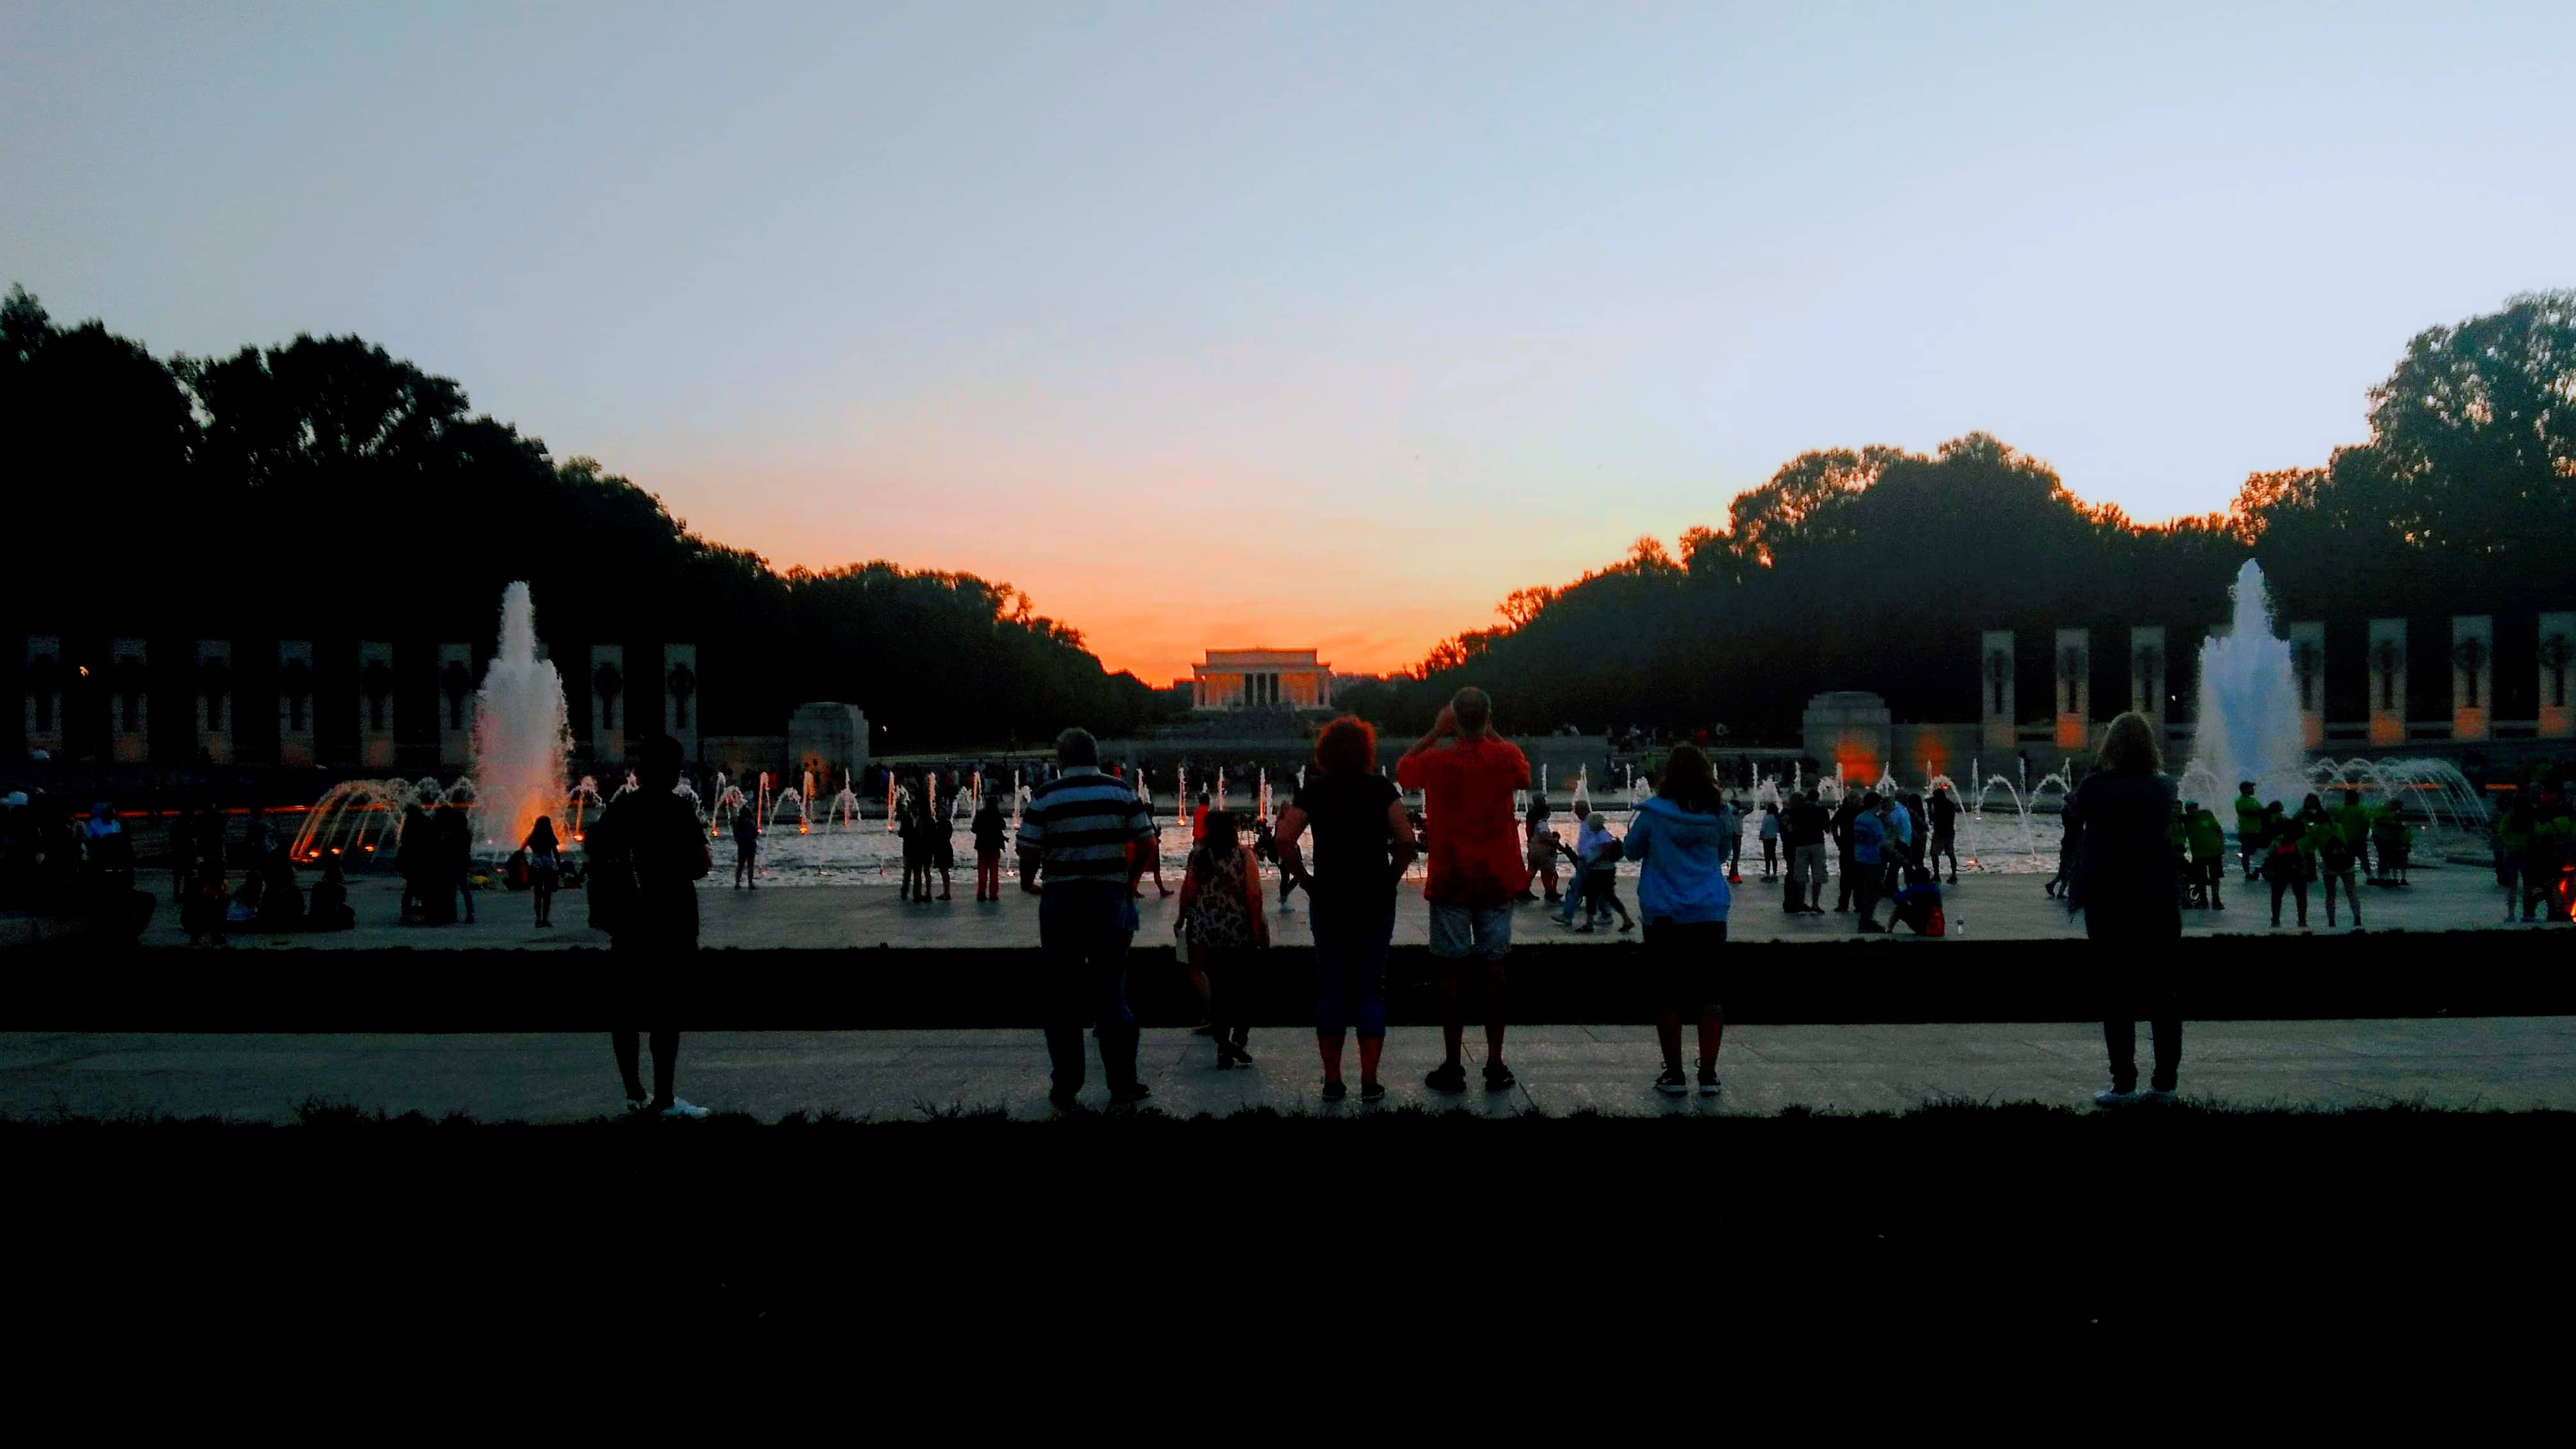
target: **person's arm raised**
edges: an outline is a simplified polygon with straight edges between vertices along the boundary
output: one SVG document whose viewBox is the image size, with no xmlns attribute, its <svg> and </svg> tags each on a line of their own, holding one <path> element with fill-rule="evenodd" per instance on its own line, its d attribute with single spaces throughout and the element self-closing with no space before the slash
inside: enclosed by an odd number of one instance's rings
<svg viewBox="0 0 2576 1449">
<path fill-rule="evenodd" d="M 1429 732 L 1419 739 L 1406 753 L 1407 758 L 1423 754 L 1437 747 L 1441 740 L 1455 735 L 1459 732 L 1452 706 L 1444 705 Z"/>
</svg>

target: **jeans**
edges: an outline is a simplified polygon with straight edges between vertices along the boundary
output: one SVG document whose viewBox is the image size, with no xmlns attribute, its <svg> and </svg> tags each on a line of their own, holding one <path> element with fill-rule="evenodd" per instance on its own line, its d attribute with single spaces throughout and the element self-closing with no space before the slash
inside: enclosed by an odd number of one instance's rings
<svg viewBox="0 0 2576 1449">
<path fill-rule="evenodd" d="M 1098 1042 L 1104 1076 L 1113 1092 L 1136 1085 L 1138 1024 L 1126 996 L 1126 967 L 1137 918 L 1133 904 L 1122 882 L 1077 881 L 1045 885 L 1038 915 L 1046 982 L 1046 1034 L 1055 1093 L 1068 1095 L 1082 1088 L 1087 1070 L 1081 1032 L 1090 1025 Z"/>
<path fill-rule="evenodd" d="M 1875 925 L 1875 905 L 1884 892 L 1885 883 L 1892 866 L 1883 862 L 1853 861 L 1844 876 L 1845 888 L 1864 925 Z"/>
<path fill-rule="evenodd" d="M 1393 902 L 1357 904 L 1318 898 L 1313 901 L 1311 920 L 1318 975 L 1317 1036 L 1338 1043 L 1352 1025 L 1363 1040 L 1386 1036 L 1386 978 L 1393 922 Z"/>
<path fill-rule="evenodd" d="M 2271 917 L 2273 926 L 2279 925 L 2284 892 L 2294 894 L 2297 924 L 2304 928 L 2307 924 L 2308 890 L 2305 878 L 2276 877 L 2271 878 Z"/>
<path fill-rule="evenodd" d="M 1851 909 L 1858 866 L 1850 849 L 1846 846 L 1839 851 L 1838 866 L 1838 903 L 1834 910 L 1839 911 Z"/>
<path fill-rule="evenodd" d="M 2086 911 L 2086 929 L 2094 954 L 2112 957 L 2102 963 L 2100 980 L 2104 1014 L 2103 1029 L 2113 1090 L 2126 1093 L 2137 1085 L 2135 1024 L 2142 1017 L 2150 1021 L 2154 1062 L 2151 1086 L 2168 1092 L 2176 1086 L 2182 1039 L 2178 986 L 2170 963 L 2179 938 L 2179 917 L 2167 923 L 2120 919 L 2100 911 Z"/>
<path fill-rule="evenodd" d="M 1587 872 L 1578 866 L 1570 875 L 1568 884 L 1563 894 L 1557 914 L 1559 924 L 1570 925 L 1575 914 L 1583 905 Z"/>
</svg>

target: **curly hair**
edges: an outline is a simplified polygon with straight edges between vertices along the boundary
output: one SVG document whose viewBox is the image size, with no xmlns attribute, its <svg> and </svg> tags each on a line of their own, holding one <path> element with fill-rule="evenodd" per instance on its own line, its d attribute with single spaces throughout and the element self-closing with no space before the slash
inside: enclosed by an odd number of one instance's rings
<svg viewBox="0 0 2576 1449">
<path fill-rule="evenodd" d="M 1325 773 L 1337 775 L 1359 775 L 1374 771 L 1377 751 L 1375 731 L 1368 723 L 1354 716 L 1345 715 L 1328 723 L 1318 734 L 1314 750 L 1314 763 Z"/>
<path fill-rule="evenodd" d="M 2153 725 L 2140 713 L 2131 710 L 2116 717 L 2105 730 L 2097 757 L 2101 768 L 2107 771 L 2126 774 L 2153 774 L 2162 769 L 2161 753 Z"/>
</svg>

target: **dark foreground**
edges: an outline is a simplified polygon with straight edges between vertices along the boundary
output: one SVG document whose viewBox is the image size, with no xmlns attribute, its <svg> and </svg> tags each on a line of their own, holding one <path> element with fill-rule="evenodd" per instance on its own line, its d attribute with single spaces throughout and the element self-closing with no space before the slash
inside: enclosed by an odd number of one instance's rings
<svg viewBox="0 0 2576 1449">
<path fill-rule="evenodd" d="M 1363 1333 L 1418 1356 L 1505 1338 L 1560 1364 L 1657 1330 L 1857 1357 L 1911 1356 L 1962 1333 L 2031 1335 L 2055 1350 L 2251 1342 L 2368 1330 L 2384 1348 L 2530 1314 L 2534 1271 L 2564 1249 L 2561 1171 L 2576 1137 L 2576 1114 L 2355 1110 L 2334 1113 L 1934 1106 L 1896 1117 L 1792 1113 L 1766 1118 L 1465 1117 L 1404 1110 L 1350 1122 L 1250 1114 L 1217 1121 L 1092 1114 L 1037 1124 L 972 1114 L 899 1124 L 733 1118 L 530 1127 L 314 1110 L 296 1127 L 170 1121 L 0 1123 L 0 1148 L 13 1168 L 10 1238 L 28 1246 L 19 1291 L 77 1332 L 118 1334 L 160 1316 L 219 1304 L 229 1332 L 281 1344 L 473 1334 L 478 1355 L 528 1337 L 578 1349 L 629 1334 L 691 1346 L 893 1333 L 885 1352 L 952 1358 L 1000 1335 L 1044 1361 L 1107 1351 L 1129 1334 L 1172 1352 L 1201 1332 L 1290 1354 Z"/>
</svg>

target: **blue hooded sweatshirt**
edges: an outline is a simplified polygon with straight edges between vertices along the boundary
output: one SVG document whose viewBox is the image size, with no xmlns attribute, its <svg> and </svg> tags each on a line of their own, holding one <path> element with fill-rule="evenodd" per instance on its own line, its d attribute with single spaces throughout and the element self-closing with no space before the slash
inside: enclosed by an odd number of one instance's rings
<svg viewBox="0 0 2576 1449">
<path fill-rule="evenodd" d="M 1637 891 L 1641 914 L 1648 922 L 1665 917 L 1678 924 L 1726 921 L 1732 900 L 1724 869 L 1726 832 L 1718 816 L 1688 812 L 1662 796 L 1653 796 L 1640 805 L 1623 844 L 1627 858 L 1643 863 Z"/>
</svg>

